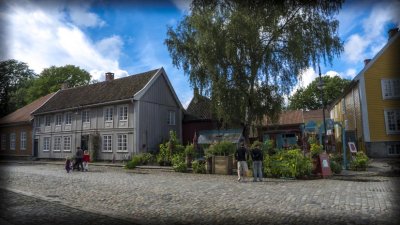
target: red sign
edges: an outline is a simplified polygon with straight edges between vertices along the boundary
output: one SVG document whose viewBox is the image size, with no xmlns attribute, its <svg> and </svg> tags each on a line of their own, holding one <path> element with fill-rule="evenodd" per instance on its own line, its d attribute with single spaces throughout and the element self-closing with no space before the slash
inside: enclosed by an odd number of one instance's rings
<svg viewBox="0 0 400 225">
<path fill-rule="evenodd" d="M 329 156 L 325 153 L 321 153 L 320 155 L 319 153 L 319 171 L 321 171 L 321 174 L 323 178 L 325 178 L 331 176 L 332 176 L 332 174 L 330 166 Z"/>
</svg>

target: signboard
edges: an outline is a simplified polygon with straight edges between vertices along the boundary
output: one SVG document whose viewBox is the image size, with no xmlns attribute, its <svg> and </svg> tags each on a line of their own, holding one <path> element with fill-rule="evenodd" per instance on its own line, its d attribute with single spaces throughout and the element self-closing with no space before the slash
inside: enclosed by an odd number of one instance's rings
<svg viewBox="0 0 400 225">
<path fill-rule="evenodd" d="M 305 130 L 308 132 L 315 132 L 315 130 L 317 126 L 316 122 L 315 122 L 311 120 L 309 121 L 305 124 Z"/>
<path fill-rule="evenodd" d="M 334 121 L 331 119 L 326 119 L 325 121 L 327 125 L 327 129 L 330 129 L 328 130 L 333 129 L 334 125 Z"/>
<path fill-rule="evenodd" d="M 354 142 L 348 142 L 349 149 L 351 153 L 357 153 L 357 149 Z"/>
<path fill-rule="evenodd" d="M 319 154 L 319 158 L 320 164 L 319 162 L 320 169 L 319 167 L 322 176 L 323 178 L 331 176 L 332 174 L 330 166 L 329 157 L 326 153 L 323 153 Z"/>
</svg>

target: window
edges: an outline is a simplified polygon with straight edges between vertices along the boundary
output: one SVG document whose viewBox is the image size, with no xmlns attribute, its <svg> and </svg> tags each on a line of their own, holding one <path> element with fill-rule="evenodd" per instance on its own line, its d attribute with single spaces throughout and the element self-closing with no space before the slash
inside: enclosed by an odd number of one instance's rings
<svg viewBox="0 0 400 225">
<path fill-rule="evenodd" d="M 90 122 L 90 117 L 89 112 L 90 111 L 86 110 L 82 112 L 82 122 L 86 122 L 86 123 Z"/>
<path fill-rule="evenodd" d="M 120 107 L 119 108 L 119 118 L 120 122 L 122 120 L 127 120 L 128 116 L 128 107 L 126 106 L 122 106 Z"/>
<path fill-rule="evenodd" d="M 36 117 L 34 118 L 35 122 L 35 127 L 40 127 L 40 121 L 41 123 L 40 118 L 41 117 Z"/>
<path fill-rule="evenodd" d="M 1 150 L 6 150 L 7 140 L 7 135 L 6 134 L 2 134 L 1 137 Z"/>
<path fill-rule="evenodd" d="M 112 135 L 103 135 L 103 152 L 112 152 Z"/>
<path fill-rule="evenodd" d="M 400 98 L 400 79 L 382 79 L 381 81 L 381 85 L 383 97 L 383 99 L 387 99 Z"/>
<path fill-rule="evenodd" d="M 24 131 L 21 132 L 20 141 L 20 149 L 22 150 L 26 150 L 27 138 L 27 133 Z"/>
<path fill-rule="evenodd" d="M 107 107 L 109 108 L 105 108 L 104 117 L 106 122 L 107 121 L 112 121 L 113 119 L 113 108 L 111 107 Z"/>
<path fill-rule="evenodd" d="M 56 122 L 55 120 L 56 126 L 61 126 L 62 122 L 62 115 L 58 114 L 56 116 Z"/>
<path fill-rule="evenodd" d="M 127 135 L 125 134 L 118 134 L 118 147 L 117 151 L 122 152 L 127 152 Z"/>
<path fill-rule="evenodd" d="M 64 137 L 63 147 L 63 151 L 71 151 L 71 137 L 69 136 L 64 136 L 63 139 Z"/>
<path fill-rule="evenodd" d="M 16 144 L 16 135 L 15 133 L 11 133 L 10 136 L 10 148 L 11 150 L 15 150 Z"/>
<path fill-rule="evenodd" d="M 65 116 L 65 123 L 66 125 L 70 125 L 72 122 L 72 114 L 70 113 L 66 113 Z"/>
<path fill-rule="evenodd" d="M 168 125 L 175 125 L 175 111 L 169 111 L 168 118 L 168 122 L 167 120 Z"/>
<path fill-rule="evenodd" d="M 49 115 L 45 117 L 45 126 L 50 126 L 51 122 L 51 116 Z"/>
<path fill-rule="evenodd" d="M 400 133 L 400 109 L 396 110 L 392 109 L 394 110 L 386 110 L 384 111 L 385 115 L 386 131 L 387 134 L 396 134 Z"/>
<path fill-rule="evenodd" d="M 396 144 L 391 144 L 387 145 L 388 153 L 390 155 L 400 155 L 400 143 L 394 143 Z"/>
<path fill-rule="evenodd" d="M 54 146 L 53 151 L 60 151 L 61 149 L 61 136 L 57 136 L 55 137 L 54 138 Z"/>
<path fill-rule="evenodd" d="M 50 137 L 44 137 L 43 147 L 43 151 L 49 151 L 50 149 Z"/>
</svg>

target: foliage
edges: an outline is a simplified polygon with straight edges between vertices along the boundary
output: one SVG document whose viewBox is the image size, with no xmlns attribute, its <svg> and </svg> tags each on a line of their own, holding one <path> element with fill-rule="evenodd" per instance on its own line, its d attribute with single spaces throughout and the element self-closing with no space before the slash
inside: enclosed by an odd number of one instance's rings
<svg viewBox="0 0 400 225">
<path fill-rule="evenodd" d="M 180 153 L 173 155 L 172 162 L 173 168 L 175 172 L 186 172 L 187 170 L 187 164 L 185 163 L 185 159 L 183 154 L 178 154 Z"/>
<path fill-rule="evenodd" d="M 263 143 L 262 148 L 262 150 L 264 155 L 269 154 L 267 155 L 272 155 L 276 153 L 276 149 L 274 148 L 275 144 L 273 140 L 267 140 Z"/>
<path fill-rule="evenodd" d="M 301 88 L 296 91 L 289 99 L 289 109 L 295 110 L 299 109 L 310 110 L 314 110 L 322 108 L 321 91 L 318 87 L 319 82 L 319 78 L 314 78 L 316 79 L 305 88 Z M 322 77 L 324 86 L 323 91 L 323 101 L 325 105 L 329 105 L 333 103 L 342 93 L 345 88 L 350 84 L 350 80 L 340 78 L 339 76 L 331 77 L 327 76 Z"/>
<path fill-rule="evenodd" d="M 316 157 L 323 152 L 323 146 L 320 145 L 316 143 L 312 143 L 310 148 L 310 152 L 312 157 Z"/>
<path fill-rule="evenodd" d="M 133 169 L 139 165 L 140 165 L 141 161 L 139 160 L 142 160 L 138 157 L 134 156 L 125 166 L 125 168 L 129 169 Z"/>
<path fill-rule="evenodd" d="M 24 96 L 26 96 L 26 90 L 30 85 L 32 81 L 36 75 L 33 70 L 29 68 L 27 64 L 13 59 L 2 61 L 0 63 L 0 118 L 22 107 L 28 103 L 24 100 Z"/>
<path fill-rule="evenodd" d="M 176 133 L 175 131 L 171 130 L 169 133 L 170 137 L 169 141 L 163 144 L 159 144 L 160 150 L 157 156 L 157 162 L 162 166 L 170 166 L 172 162 L 172 156 L 175 154 L 183 154 L 185 150 L 185 147 L 180 144 L 177 138 Z"/>
<path fill-rule="evenodd" d="M 138 165 L 148 165 L 146 164 L 154 162 L 154 156 L 150 153 L 140 153 L 135 155 L 132 157 L 137 159 L 134 159 L 138 161 Z"/>
<path fill-rule="evenodd" d="M 96 161 L 98 156 L 98 154 L 100 150 L 100 146 L 101 142 L 99 133 L 94 133 L 91 138 L 92 142 L 92 151 L 90 151 L 91 156 L 90 157 L 92 161 Z"/>
<path fill-rule="evenodd" d="M 63 83 L 66 83 L 70 88 L 79 86 L 88 85 L 90 81 L 91 75 L 85 70 L 73 65 L 67 65 L 59 67 L 52 66 L 43 70 L 38 77 L 27 90 L 26 101 L 30 102 L 40 97 L 50 93 L 58 91 Z"/>
<path fill-rule="evenodd" d="M 192 163 L 192 168 L 194 173 L 200 173 L 205 174 L 206 172 L 206 170 L 205 161 L 201 160 L 194 160 Z"/>
<path fill-rule="evenodd" d="M 264 172 L 267 176 L 282 177 L 287 177 L 298 178 L 310 175 L 312 168 L 312 163 L 310 158 L 303 155 L 300 149 L 295 149 L 293 150 L 281 151 L 276 154 L 272 156 L 268 155 L 264 157 L 263 167 L 264 165 Z"/>
<path fill-rule="evenodd" d="M 357 152 L 355 158 L 350 162 L 350 166 L 351 170 L 366 170 L 367 166 L 369 162 L 369 159 L 367 155 L 363 152 Z"/>
<path fill-rule="evenodd" d="M 192 144 L 188 145 L 185 147 L 185 155 L 188 156 L 192 156 L 192 158 L 195 154 L 195 152 L 194 145 Z"/>
<path fill-rule="evenodd" d="M 225 141 L 224 141 L 210 145 L 208 149 L 205 150 L 205 153 L 206 157 L 217 156 L 225 156 L 234 154 L 236 149 L 236 145 L 233 143 Z"/>
<path fill-rule="evenodd" d="M 245 129 L 244 135 L 247 139 L 250 127 L 261 123 L 266 114 L 272 120 L 276 118 L 280 111 L 283 100 L 282 96 L 289 93 L 297 81 L 297 76 L 305 69 L 311 66 L 315 67 L 322 60 L 331 64 L 334 57 L 339 55 L 343 50 L 342 42 L 338 36 L 338 22 L 334 17 L 341 7 L 342 0 L 330 1 L 321 4 L 316 2 L 308 3 L 300 0 L 284 1 L 279 4 L 272 4 L 268 1 L 249 2 L 238 0 L 205 1 L 199 0 L 193 0 L 190 13 L 182 18 L 175 28 L 169 27 L 165 41 L 174 65 L 178 68 L 182 67 L 192 86 L 198 88 L 212 99 L 213 110 L 217 116 L 228 123 L 242 124 Z"/>
<path fill-rule="evenodd" d="M 161 144 L 159 146 L 160 150 L 158 154 L 157 155 L 157 161 L 159 165 L 164 166 L 170 166 L 171 164 L 171 153 L 168 147 L 168 141 L 167 143 Z"/>
</svg>

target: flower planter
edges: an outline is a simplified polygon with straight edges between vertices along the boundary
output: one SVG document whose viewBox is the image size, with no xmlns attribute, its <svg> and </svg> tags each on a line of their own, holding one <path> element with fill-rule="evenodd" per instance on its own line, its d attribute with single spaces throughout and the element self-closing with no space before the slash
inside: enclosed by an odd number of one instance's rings
<svg viewBox="0 0 400 225">
<path fill-rule="evenodd" d="M 211 166 L 211 170 L 213 174 L 217 174 L 230 175 L 232 174 L 232 165 L 233 163 L 232 156 L 212 156 L 211 161 L 212 159 Z"/>
</svg>

